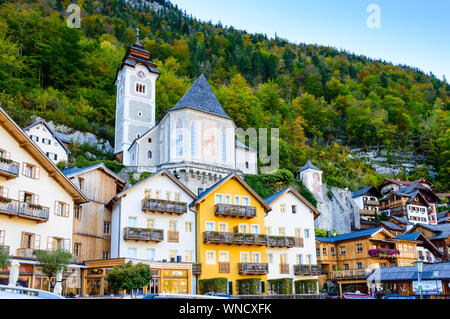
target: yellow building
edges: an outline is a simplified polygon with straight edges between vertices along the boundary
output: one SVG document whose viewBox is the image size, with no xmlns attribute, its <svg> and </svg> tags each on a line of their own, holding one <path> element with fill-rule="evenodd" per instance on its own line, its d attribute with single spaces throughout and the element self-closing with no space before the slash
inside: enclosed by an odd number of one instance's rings
<svg viewBox="0 0 450 319">
<path fill-rule="evenodd" d="M 197 247 L 197 262 L 201 264 L 201 274 L 197 276 L 198 280 L 223 277 L 228 278 L 228 288 L 230 294 L 237 294 L 236 280 L 250 278 L 260 278 L 264 283 L 267 279 L 268 267 L 266 254 L 267 240 L 264 221 L 265 214 L 271 209 L 237 174 L 231 174 L 203 193 L 190 205 L 191 209 L 196 211 Z"/>
</svg>

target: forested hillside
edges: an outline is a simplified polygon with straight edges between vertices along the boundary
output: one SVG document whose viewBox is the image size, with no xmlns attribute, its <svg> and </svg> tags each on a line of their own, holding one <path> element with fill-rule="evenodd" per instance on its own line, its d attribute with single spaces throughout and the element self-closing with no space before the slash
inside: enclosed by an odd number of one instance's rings
<svg viewBox="0 0 450 319">
<path fill-rule="evenodd" d="M 324 177 L 329 185 L 354 189 L 371 184 L 378 185 L 384 177 L 362 162 L 348 157 L 349 147 L 374 148 L 424 155 L 437 174 L 432 177 L 438 191 L 450 190 L 450 88 L 447 83 L 413 68 L 373 60 L 329 47 L 302 44 L 296 45 L 279 38 L 271 39 L 261 34 L 251 34 L 228 27 L 199 21 L 163 0 L 156 1 L 164 6 L 162 10 L 154 11 L 144 4 L 134 9 L 121 0 L 76 0 L 82 8 L 81 29 L 68 29 L 65 20 L 65 11 L 71 0 L 25 0 L 10 1 L 0 0 L 0 100 L 8 113 L 22 126 L 29 125 L 33 114 L 83 132 L 91 132 L 114 143 L 115 91 L 114 78 L 126 48 L 136 40 L 136 27 L 140 28 L 141 43 L 150 51 L 162 74 L 157 83 L 157 110 L 159 118 L 181 98 L 192 82 L 203 70 L 228 114 L 243 128 L 254 127 L 280 128 L 281 166 L 294 172 L 310 158 L 324 171 Z M 426 172 L 422 166 L 408 175 L 391 176 L 413 180 Z"/>
</svg>

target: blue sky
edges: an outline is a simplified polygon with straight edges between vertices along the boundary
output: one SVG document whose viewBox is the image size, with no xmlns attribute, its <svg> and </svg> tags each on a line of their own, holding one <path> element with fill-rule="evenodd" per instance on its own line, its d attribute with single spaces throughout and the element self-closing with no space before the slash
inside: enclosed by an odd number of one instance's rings
<svg viewBox="0 0 450 319">
<path fill-rule="evenodd" d="M 379 58 L 397 64 L 404 64 L 419 68 L 427 73 L 432 72 L 439 78 L 446 77 L 450 82 L 450 1 L 444 0 L 421 1 L 417 0 L 225 0 L 171 0 L 172 3 L 201 20 L 217 22 L 253 33 L 264 33 L 271 37 L 277 33 L 279 37 L 287 39 L 295 43 L 317 44 L 326 45 L 374 58 Z M 367 6 L 374 4 L 380 7 L 381 28 L 369 28 L 366 22 L 372 12 L 367 13 Z"/>
</svg>

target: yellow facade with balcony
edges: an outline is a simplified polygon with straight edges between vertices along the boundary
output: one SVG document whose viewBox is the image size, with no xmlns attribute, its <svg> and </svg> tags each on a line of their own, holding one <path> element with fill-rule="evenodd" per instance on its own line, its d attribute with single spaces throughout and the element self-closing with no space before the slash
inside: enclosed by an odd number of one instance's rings
<svg viewBox="0 0 450 319">
<path fill-rule="evenodd" d="M 191 204 L 191 209 L 196 211 L 197 247 L 197 262 L 201 264 L 201 273 L 197 279 L 228 278 L 230 294 L 237 294 L 236 280 L 248 278 L 259 278 L 265 282 L 267 278 L 268 267 L 266 254 L 266 250 L 268 238 L 265 233 L 264 215 L 271 209 L 238 175 L 232 174 L 227 177 L 200 195 L 196 201 Z"/>
</svg>

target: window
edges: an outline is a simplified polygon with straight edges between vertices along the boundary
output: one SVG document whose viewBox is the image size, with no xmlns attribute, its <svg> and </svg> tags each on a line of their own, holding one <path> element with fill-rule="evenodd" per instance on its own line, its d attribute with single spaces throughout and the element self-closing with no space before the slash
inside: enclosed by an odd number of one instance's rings
<svg viewBox="0 0 450 319">
<path fill-rule="evenodd" d="M 331 256 L 336 256 L 336 252 L 334 247 L 332 247 L 331 250 Z"/>
<path fill-rule="evenodd" d="M 228 263 L 229 261 L 229 252 L 227 251 L 220 251 L 219 254 L 219 262 L 224 263 Z"/>
<path fill-rule="evenodd" d="M 259 252 L 253 252 L 252 255 L 252 262 L 255 263 L 261 263 L 261 253 Z"/>
<path fill-rule="evenodd" d="M 155 249 L 147 249 L 147 259 L 150 261 L 154 261 L 155 259 Z"/>
<path fill-rule="evenodd" d="M 185 262 L 192 262 L 193 258 L 192 260 L 192 251 L 185 251 Z"/>
<path fill-rule="evenodd" d="M 234 198 L 234 205 L 241 205 L 241 204 L 240 196 L 239 195 L 235 195 Z"/>
<path fill-rule="evenodd" d="M 23 175 L 30 178 L 35 179 L 39 179 L 39 175 L 40 171 L 39 167 L 36 166 L 28 163 L 24 163 L 23 166 Z"/>
<path fill-rule="evenodd" d="M 169 223 L 169 231 L 174 232 L 178 231 L 177 230 L 177 221 L 175 220 L 170 220 Z"/>
<path fill-rule="evenodd" d="M 296 205 L 292 205 L 292 214 L 296 214 Z"/>
<path fill-rule="evenodd" d="M 305 238 L 310 238 L 310 230 L 309 229 L 305 229 L 304 232 Z"/>
<path fill-rule="evenodd" d="M 155 229 L 155 219 L 153 218 L 147 218 L 147 228 L 150 229 Z"/>
<path fill-rule="evenodd" d="M 221 155 L 222 163 L 226 163 L 227 161 L 227 141 L 226 130 L 227 129 L 223 128 L 221 134 Z"/>
<path fill-rule="evenodd" d="M 131 227 L 137 227 L 137 218 L 135 217 L 129 217 L 128 220 L 128 226 Z"/>
<path fill-rule="evenodd" d="M 52 245 L 50 250 L 63 249 L 64 249 L 64 239 L 62 238 L 53 237 L 49 237 L 49 243 L 51 238 L 52 239 Z"/>
<path fill-rule="evenodd" d="M 206 231 L 213 232 L 211 231 L 215 231 L 215 223 L 213 222 L 206 222 Z"/>
<path fill-rule="evenodd" d="M 306 255 L 306 261 L 308 265 L 311 265 L 312 263 L 312 255 Z"/>
<path fill-rule="evenodd" d="M 74 254 L 75 256 L 80 257 L 81 251 L 81 244 L 79 243 L 75 243 L 74 246 L 74 250 L 73 248 Z"/>
<path fill-rule="evenodd" d="M 278 232 L 280 237 L 281 236 L 285 236 L 285 227 L 279 227 Z"/>
<path fill-rule="evenodd" d="M 295 228 L 295 232 L 294 230 L 295 236 L 297 238 L 301 238 L 301 229 L 299 228 Z"/>
<path fill-rule="evenodd" d="M 57 154 L 52 153 L 48 152 L 46 152 L 46 156 L 51 160 L 55 160 L 56 161 L 58 157 Z"/>
<path fill-rule="evenodd" d="M 240 252 L 240 263 L 249 263 L 249 252 Z"/>
<path fill-rule="evenodd" d="M 245 163 L 245 168 L 248 169 L 249 167 L 249 163 L 247 160 Z"/>
<path fill-rule="evenodd" d="M 193 121 L 191 125 L 191 156 L 193 157 L 197 157 L 197 130 L 195 121 Z"/>
<path fill-rule="evenodd" d="M 191 233 L 192 231 L 192 222 L 185 222 L 185 232 L 187 233 Z"/>
<path fill-rule="evenodd" d="M 175 193 L 174 195 L 174 199 L 176 202 L 180 202 L 181 200 L 181 194 L 179 193 Z"/>
<path fill-rule="evenodd" d="M 170 201 L 170 197 L 171 193 L 170 192 L 166 192 L 166 200 L 169 201 Z"/>
<path fill-rule="evenodd" d="M 136 84 L 136 92 L 138 93 L 145 94 L 146 89 L 146 85 L 145 84 L 137 83 Z"/>
<path fill-rule="evenodd" d="M 349 265 L 347 264 L 345 264 L 344 267 L 345 270 L 349 270 Z"/>
<path fill-rule="evenodd" d="M 137 249 L 135 248 L 128 248 L 128 258 L 137 258 Z"/>
<path fill-rule="evenodd" d="M 51 140 L 46 138 L 42 138 L 42 143 L 47 145 L 51 145 Z"/>
<path fill-rule="evenodd" d="M 327 248 L 325 247 L 321 250 L 323 250 L 323 255 L 326 256 L 327 254 Z"/>
<path fill-rule="evenodd" d="M 155 194 L 156 199 L 160 199 L 160 191 L 156 191 Z"/>
<path fill-rule="evenodd" d="M 359 253 L 363 252 L 363 245 L 361 244 L 357 244 L 356 247 L 357 252 Z"/>
<path fill-rule="evenodd" d="M 216 263 L 216 252 L 214 251 L 206 251 L 206 263 L 209 265 L 215 265 Z"/>
<path fill-rule="evenodd" d="M 183 155 L 183 122 L 180 120 L 178 120 L 176 126 L 176 156 L 178 157 L 182 157 Z"/>
<path fill-rule="evenodd" d="M 239 233 L 248 233 L 248 225 L 246 224 L 239 224 Z"/>
<path fill-rule="evenodd" d="M 104 222 L 104 234 L 106 235 L 110 235 L 111 233 L 111 223 L 109 222 Z"/>
<path fill-rule="evenodd" d="M 267 257 L 268 263 L 272 263 L 273 261 L 273 256 L 270 252 L 268 255 L 267 253 Z"/>
<path fill-rule="evenodd" d="M 148 138 L 148 143 L 152 143 L 152 138 Z"/>
<path fill-rule="evenodd" d="M 149 189 L 145 190 L 145 197 L 146 199 L 150 199 L 151 197 L 151 190 L 147 190 Z"/>
<path fill-rule="evenodd" d="M 0 230 L 0 245 L 4 245 L 5 239 L 5 230 Z"/>
<path fill-rule="evenodd" d="M 147 155 L 150 160 L 152 157 L 152 152 L 150 151 L 149 150 Z"/>
<path fill-rule="evenodd" d="M 61 202 L 56 202 L 55 205 L 55 214 L 59 216 L 65 217 L 69 217 L 69 205 L 65 203 Z"/>
<path fill-rule="evenodd" d="M 215 194 L 215 204 L 219 204 L 223 203 L 223 195 L 221 194 Z"/>
<path fill-rule="evenodd" d="M 266 235 L 271 235 L 272 233 L 272 227 L 271 226 L 267 226 L 265 227 Z"/>
<path fill-rule="evenodd" d="M 32 135 L 30 135 L 31 140 L 35 142 L 39 142 L 39 137 Z"/>
<path fill-rule="evenodd" d="M 81 220 L 82 210 L 82 206 L 76 205 L 74 208 L 74 218 L 78 220 Z"/>
<path fill-rule="evenodd" d="M 251 233 L 254 234 L 259 234 L 259 225 L 251 225 Z"/>
<path fill-rule="evenodd" d="M 103 255 L 102 255 L 104 260 L 107 259 L 111 258 L 110 257 L 110 252 L 108 251 L 103 251 Z"/>
<path fill-rule="evenodd" d="M 231 200 L 232 196 L 230 195 L 225 195 L 225 204 L 231 205 Z"/>
<path fill-rule="evenodd" d="M 250 198 L 247 196 L 243 196 L 242 199 L 242 205 L 245 206 L 250 206 Z"/>
<path fill-rule="evenodd" d="M 174 262 L 177 258 L 177 250 L 169 250 L 169 260 L 171 261 L 173 260 Z"/>
<path fill-rule="evenodd" d="M 286 205 L 285 204 L 281 204 L 280 207 L 280 211 L 281 213 L 285 213 L 286 209 Z"/>
<path fill-rule="evenodd" d="M 363 269 L 363 267 L 362 263 L 358 263 L 357 265 L 357 269 Z"/>
<path fill-rule="evenodd" d="M 346 248 L 347 247 L 343 246 L 341 247 L 340 248 L 340 254 L 342 255 L 346 254 Z"/>
<path fill-rule="evenodd" d="M 228 232 L 228 223 L 224 222 L 219 222 L 218 227 L 219 227 L 218 231 L 219 229 L 219 232 Z"/>
<path fill-rule="evenodd" d="M 85 186 L 85 182 L 84 178 L 80 178 L 79 176 L 78 180 L 79 184 L 79 189 L 82 191 L 84 191 Z"/>
<path fill-rule="evenodd" d="M 318 246 L 316 249 L 316 256 L 319 257 L 320 257 L 320 249 Z"/>
<path fill-rule="evenodd" d="M 280 264 L 283 264 L 281 265 L 287 264 L 287 254 L 280 254 Z"/>
<path fill-rule="evenodd" d="M 303 255 L 301 254 L 297 254 L 296 257 L 297 261 L 296 259 L 298 265 L 302 265 L 303 263 Z"/>
</svg>

